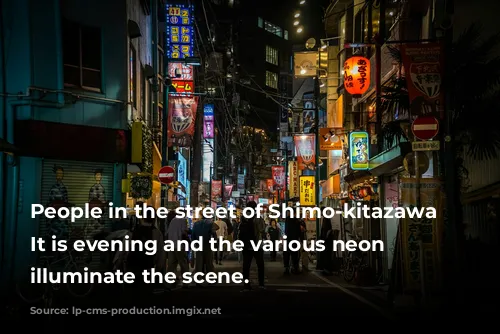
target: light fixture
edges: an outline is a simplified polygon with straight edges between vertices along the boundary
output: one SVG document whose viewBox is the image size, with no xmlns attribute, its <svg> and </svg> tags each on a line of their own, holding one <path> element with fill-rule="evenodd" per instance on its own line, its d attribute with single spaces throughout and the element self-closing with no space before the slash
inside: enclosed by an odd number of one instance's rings
<svg viewBox="0 0 500 334">
<path fill-rule="evenodd" d="M 184 61 L 185 64 L 187 65 L 200 66 L 201 64 L 201 59 L 196 57 L 186 57 Z"/>
<path fill-rule="evenodd" d="M 325 87 L 325 83 L 323 82 L 320 83 L 320 88 Z"/>
<path fill-rule="evenodd" d="M 304 0 L 302 0 L 298 3 L 301 5 L 305 4 L 306 1 Z"/>
<path fill-rule="evenodd" d="M 303 75 L 306 74 L 307 71 L 305 70 L 307 69 L 301 68 L 300 73 L 301 74 Z"/>
<path fill-rule="evenodd" d="M 389 11 L 389 15 L 392 16 L 395 14 L 391 11 L 390 13 Z"/>
<path fill-rule="evenodd" d="M 299 25 L 300 21 L 299 23 L 299 20 L 295 20 L 293 24 L 295 26 Z"/>
<path fill-rule="evenodd" d="M 297 11 L 294 15 L 295 18 L 299 18 L 300 16 L 300 12 Z"/>
<path fill-rule="evenodd" d="M 297 32 L 297 33 L 301 33 L 303 31 L 303 27 L 302 26 L 298 27 Z"/>
<path fill-rule="evenodd" d="M 328 42 L 322 41 L 321 42 L 321 49 L 323 50 L 327 48 L 328 46 Z"/>
</svg>

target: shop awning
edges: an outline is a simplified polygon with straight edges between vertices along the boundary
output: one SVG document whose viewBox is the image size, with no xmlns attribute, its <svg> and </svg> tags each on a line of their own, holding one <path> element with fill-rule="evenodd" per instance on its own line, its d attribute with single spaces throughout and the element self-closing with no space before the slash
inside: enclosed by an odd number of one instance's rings
<svg viewBox="0 0 500 334">
<path fill-rule="evenodd" d="M 402 142 L 395 146 L 391 149 L 383 152 L 370 159 L 369 166 L 370 164 L 370 171 L 372 175 L 377 176 L 389 173 L 403 165 L 403 160 L 407 154 L 412 152 L 411 143 L 407 142 Z"/>
<path fill-rule="evenodd" d="M 354 170 L 349 173 L 344 177 L 344 181 L 353 184 L 361 183 L 372 176 L 372 174 L 367 170 Z"/>
</svg>

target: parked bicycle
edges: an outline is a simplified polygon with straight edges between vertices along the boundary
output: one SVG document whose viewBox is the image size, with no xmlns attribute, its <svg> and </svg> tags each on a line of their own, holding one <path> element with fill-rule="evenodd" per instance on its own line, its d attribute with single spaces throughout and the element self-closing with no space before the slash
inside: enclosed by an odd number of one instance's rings
<svg viewBox="0 0 500 334">
<path fill-rule="evenodd" d="M 60 284 L 49 283 L 43 283 L 39 284 L 22 281 L 16 284 L 16 291 L 19 297 L 25 302 L 31 304 L 43 302 L 44 307 L 51 307 L 53 300 L 54 292 L 60 290 Z M 83 267 L 78 264 L 78 258 L 74 256 L 70 250 L 62 253 L 57 253 L 53 255 L 41 256 L 40 259 L 43 262 L 39 268 L 46 268 L 49 273 L 52 272 L 57 271 L 56 268 L 63 272 L 82 272 Z M 87 297 L 92 291 L 94 287 L 93 283 L 83 284 L 69 282 L 65 284 L 66 288 L 70 295 L 79 298 Z"/>
</svg>

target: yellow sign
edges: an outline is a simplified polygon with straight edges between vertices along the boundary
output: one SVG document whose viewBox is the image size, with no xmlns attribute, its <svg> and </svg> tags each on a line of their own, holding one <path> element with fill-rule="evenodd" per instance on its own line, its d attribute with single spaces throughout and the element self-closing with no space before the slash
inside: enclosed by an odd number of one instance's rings
<svg viewBox="0 0 500 334">
<path fill-rule="evenodd" d="M 315 206 L 316 204 L 315 191 L 315 176 L 301 176 L 299 177 L 300 193 L 300 205 L 303 206 Z"/>
<path fill-rule="evenodd" d="M 432 207 L 436 209 L 436 219 L 432 219 L 426 218 L 424 213 L 421 219 L 415 217 L 411 218 L 407 217 L 401 220 L 403 265 L 404 271 L 403 280 L 405 290 L 420 290 L 420 283 L 421 268 L 423 265 L 423 272 L 425 279 L 425 286 L 428 291 L 439 289 L 442 281 L 441 264 L 441 240 L 443 233 L 443 228 L 444 196 L 442 190 L 442 184 L 440 180 L 432 178 L 420 179 L 420 200 L 421 208 Z M 417 183 L 415 178 L 404 178 L 400 180 L 401 202 L 402 207 L 409 208 L 414 208 L 417 204 Z M 422 251 L 420 251 L 420 240 L 422 244 Z"/>
<path fill-rule="evenodd" d="M 298 163 L 295 161 L 290 161 L 289 164 L 289 179 L 288 184 L 289 198 L 292 198 L 299 197 L 299 190 L 298 169 Z"/>
<path fill-rule="evenodd" d="M 326 150 L 342 150 L 343 148 L 343 144 L 340 136 L 336 134 L 334 129 L 332 128 L 320 128 L 319 131 L 319 139 L 320 149 L 321 151 Z"/>
</svg>

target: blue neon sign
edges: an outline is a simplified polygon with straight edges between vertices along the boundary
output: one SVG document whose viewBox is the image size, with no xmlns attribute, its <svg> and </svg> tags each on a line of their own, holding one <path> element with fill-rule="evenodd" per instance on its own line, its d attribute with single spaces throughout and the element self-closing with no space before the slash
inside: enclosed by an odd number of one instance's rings
<svg viewBox="0 0 500 334">
<path fill-rule="evenodd" d="M 183 59 L 194 56 L 194 30 L 193 26 L 194 20 L 194 9 L 193 5 L 184 5 L 180 4 L 176 5 L 170 4 L 166 4 L 166 47 L 167 57 L 170 59 Z"/>
</svg>

